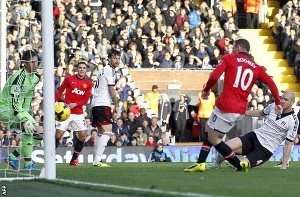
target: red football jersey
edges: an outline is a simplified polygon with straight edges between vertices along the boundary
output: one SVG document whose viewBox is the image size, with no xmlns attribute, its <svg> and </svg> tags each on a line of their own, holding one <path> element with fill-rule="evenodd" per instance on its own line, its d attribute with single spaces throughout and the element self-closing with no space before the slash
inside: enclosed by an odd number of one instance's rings
<svg viewBox="0 0 300 197">
<path fill-rule="evenodd" d="M 207 92 L 215 85 L 220 76 L 224 73 L 224 83 L 223 90 L 216 102 L 216 106 L 224 113 L 232 113 L 245 114 L 247 102 L 247 98 L 256 80 L 259 80 L 268 85 L 274 97 L 276 105 L 280 105 L 280 100 L 279 93 L 275 83 L 269 75 L 265 72 L 264 68 L 256 64 L 250 57 L 248 53 L 232 53 L 234 54 L 225 55 L 222 59 L 220 63 L 215 70 L 214 70 L 209 78 L 204 91 Z"/>
<path fill-rule="evenodd" d="M 76 75 L 72 75 L 65 78 L 61 86 L 57 92 L 55 96 L 55 101 L 62 100 L 67 104 L 74 103 L 78 105 L 72 109 L 71 110 L 71 114 L 82 114 L 83 112 L 82 106 L 86 104 L 88 101 L 91 95 L 91 90 L 93 86 L 91 80 L 87 78 L 81 79 Z M 63 97 L 62 99 L 62 93 L 66 90 L 64 99 Z"/>
</svg>

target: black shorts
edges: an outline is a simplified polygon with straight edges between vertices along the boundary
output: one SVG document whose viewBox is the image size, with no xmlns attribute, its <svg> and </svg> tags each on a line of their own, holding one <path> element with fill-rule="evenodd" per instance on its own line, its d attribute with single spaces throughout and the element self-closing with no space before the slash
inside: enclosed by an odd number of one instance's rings
<svg viewBox="0 0 300 197">
<path fill-rule="evenodd" d="M 111 108 L 107 106 L 96 106 L 92 108 L 92 126 L 97 127 L 99 127 L 103 125 L 108 125 L 113 123 L 112 117 Z"/>
<path fill-rule="evenodd" d="M 257 138 L 256 134 L 253 131 L 239 137 L 241 139 L 242 143 L 242 155 L 246 155 L 250 163 L 251 167 L 254 167 L 260 165 L 265 162 L 268 161 L 273 154 L 267 149 L 261 145 Z"/>
</svg>

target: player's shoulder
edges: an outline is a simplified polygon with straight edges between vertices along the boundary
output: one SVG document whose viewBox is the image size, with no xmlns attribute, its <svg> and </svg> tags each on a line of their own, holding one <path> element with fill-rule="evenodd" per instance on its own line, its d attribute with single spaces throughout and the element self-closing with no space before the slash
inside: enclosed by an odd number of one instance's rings
<svg viewBox="0 0 300 197">
<path fill-rule="evenodd" d="M 110 65 L 106 65 L 103 69 L 104 74 L 109 75 L 114 75 L 114 70 Z"/>
</svg>

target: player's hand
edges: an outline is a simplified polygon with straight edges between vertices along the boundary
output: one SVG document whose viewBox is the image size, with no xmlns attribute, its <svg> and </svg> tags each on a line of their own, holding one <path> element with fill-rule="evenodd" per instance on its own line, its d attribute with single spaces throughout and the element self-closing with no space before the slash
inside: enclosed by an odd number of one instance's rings
<svg viewBox="0 0 300 197">
<path fill-rule="evenodd" d="M 77 106 L 77 104 L 75 103 L 69 103 L 68 105 L 70 109 L 71 109 Z"/>
<path fill-rule="evenodd" d="M 28 120 L 26 121 L 25 121 L 23 125 L 25 132 L 25 133 L 30 134 L 34 132 L 35 131 L 35 127 L 33 123 L 31 122 L 33 121 Z"/>
<path fill-rule="evenodd" d="M 283 110 L 282 106 L 280 105 L 276 105 L 275 108 L 275 113 L 278 115 L 282 114 Z"/>
<path fill-rule="evenodd" d="M 207 100 L 210 94 L 210 91 L 207 92 L 203 91 L 202 90 L 201 97 L 202 99 Z"/>
</svg>

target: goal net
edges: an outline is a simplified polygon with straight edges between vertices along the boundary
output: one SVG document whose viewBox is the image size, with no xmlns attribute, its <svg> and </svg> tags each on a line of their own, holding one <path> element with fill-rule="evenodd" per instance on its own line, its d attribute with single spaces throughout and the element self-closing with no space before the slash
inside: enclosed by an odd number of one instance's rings
<svg viewBox="0 0 300 197">
<path fill-rule="evenodd" d="M 6 24 L 1 24 L 1 28 L 6 28 L 6 36 L 0 38 L 6 40 L 6 57 L 1 56 L 1 58 L 6 58 L 6 71 L 2 66 L 1 73 L 6 72 L 6 81 L 5 86 L 1 83 L 2 90 L 0 98 L 0 179 L 7 179 L 20 178 L 25 179 L 38 177 L 44 164 L 43 151 L 39 153 L 43 159 L 37 159 L 35 149 L 44 150 L 43 133 L 42 132 L 44 118 L 43 103 L 43 97 L 45 89 L 43 86 L 43 71 L 41 61 L 41 56 L 43 52 L 42 45 L 42 22 L 41 9 L 42 5 L 41 0 L 6 0 L 6 13 L 1 9 L 1 14 L 6 14 Z M 35 123 L 39 129 L 35 128 L 30 128 L 30 123 Z M 24 57 L 25 51 L 33 51 L 29 56 Z M 34 62 L 34 52 L 38 55 L 37 63 Z M 33 71 L 30 75 L 28 70 Z M 3 83 L 3 78 L 0 82 Z"/>
</svg>

